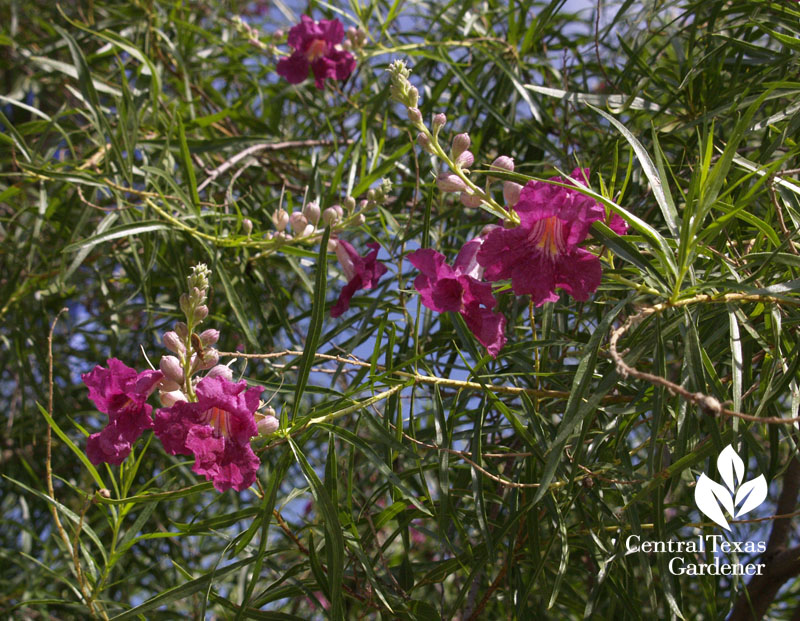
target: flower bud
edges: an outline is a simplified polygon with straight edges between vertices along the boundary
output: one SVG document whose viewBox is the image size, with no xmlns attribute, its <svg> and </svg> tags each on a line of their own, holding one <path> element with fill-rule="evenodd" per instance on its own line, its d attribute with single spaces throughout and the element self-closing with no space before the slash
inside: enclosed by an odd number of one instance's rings
<svg viewBox="0 0 800 621">
<path fill-rule="evenodd" d="M 159 383 L 158 387 L 161 392 L 168 392 L 181 389 L 181 385 L 174 381 L 164 376 Z"/>
<path fill-rule="evenodd" d="M 453 158 L 457 158 L 463 153 L 469 149 L 471 142 L 469 135 L 466 133 L 462 133 L 455 136 L 452 142 L 451 149 Z"/>
<path fill-rule="evenodd" d="M 280 209 L 272 214 L 272 220 L 275 227 L 278 231 L 282 231 L 286 229 L 290 219 L 289 215 L 284 209 Z"/>
<path fill-rule="evenodd" d="M 412 85 L 410 85 L 407 92 L 406 99 L 407 102 L 410 107 L 417 107 L 419 99 L 419 92 L 417 88 Z"/>
<path fill-rule="evenodd" d="M 510 172 L 514 172 L 514 163 L 513 159 L 507 156 L 500 156 L 494 160 L 494 162 L 490 165 L 490 169 L 501 171 Z M 498 180 L 493 177 L 489 176 L 488 179 L 490 183 Z"/>
<path fill-rule="evenodd" d="M 505 181 L 503 185 L 503 196 L 507 206 L 514 207 L 519 200 L 521 191 L 524 187 L 517 183 L 509 181 Z"/>
<path fill-rule="evenodd" d="M 199 338 L 203 347 L 207 347 L 216 344 L 219 338 L 220 334 L 219 330 L 209 328 L 205 330 L 199 334 Z"/>
<path fill-rule="evenodd" d="M 336 252 L 337 249 L 339 244 L 338 245 L 338 240 L 334 238 L 330 238 L 328 241 L 327 247 L 327 251 L 330 252 Z"/>
<path fill-rule="evenodd" d="M 346 211 L 351 211 L 355 208 L 356 204 L 356 202 L 355 198 L 351 196 L 347 196 L 344 200 L 343 202 L 343 206 Z"/>
<path fill-rule="evenodd" d="M 480 207 L 482 201 L 481 198 L 476 195 L 472 194 L 468 194 L 467 192 L 462 192 L 460 195 L 460 200 L 462 204 L 466 207 L 471 208 L 475 208 Z"/>
<path fill-rule="evenodd" d="M 408 107 L 407 110 L 408 118 L 414 125 L 418 125 L 422 123 L 422 117 L 421 113 L 419 109 L 415 107 Z"/>
<path fill-rule="evenodd" d="M 446 115 L 442 113 L 439 113 L 433 116 L 433 127 L 434 133 L 438 132 L 446 123 L 447 119 L 446 120 Z"/>
<path fill-rule="evenodd" d="M 264 436 L 273 434 L 279 427 L 279 422 L 275 415 L 275 410 L 271 407 L 267 407 L 264 413 L 256 412 L 255 414 L 255 418 L 259 435 Z"/>
<path fill-rule="evenodd" d="M 355 220 L 355 222 L 356 226 L 360 226 L 365 224 L 366 220 L 365 214 L 361 213 L 363 214 L 359 214 Z"/>
<path fill-rule="evenodd" d="M 429 137 L 424 133 L 420 132 L 417 137 L 417 142 L 420 147 L 425 151 L 429 153 L 433 153 L 432 143 Z"/>
<path fill-rule="evenodd" d="M 184 372 L 181 364 L 178 358 L 170 355 L 166 355 L 161 357 L 159 368 L 165 377 L 179 385 L 182 385 L 184 381 Z"/>
<path fill-rule="evenodd" d="M 340 215 L 337 209 L 333 206 L 327 208 L 323 211 L 321 216 L 322 222 L 325 226 L 333 226 L 340 221 Z"/>
<path fill-rule="evenodd" d="M 186 293 L 182 293 L 179 299 L 179 305 L 183 313 L 188 317 L 191 312 L 191 303 L 189 295 Z"/>
<path fill-rule="evenodd" d="M 313 235 L 316 231 L 316 227 L 312 224 L 308 224 L 303 231 L 301 235 L 301 237 L 307 237 Z"/>
<path fill-rule="evenodd" d="M 315 201 L 311 201 L 304 206 L 303 210 L 303 214 L 311 224 L 315 225 L 319 222 L 320 214 L 320 209 L 318 203 Z"/>
<path fill-rule="evenodd" d="M 164 333 L 163 337 L 163 342 L 166 348 L 174 353 L 181 355 L 185 354 L 186 351 L 185 346 L 178 334 L 172 330 Z"/>
<path fill-rule="evenodd" d="M 195 310 L 193 316 L 194 322 L 197 324 L 201 323 L 209 314 L 209 308 L 205 305 L 199 305 Z"/>
<path fill-rule="evenodd" d="M 183 392 L 179 390 L 174 390 L 176 391 L 162 392 L 159 393 L 159 397 L 160 401 L 164 407 L 170 407 L 179 401 L 188 401 L 187 397 Z"/>
<path fill-rule="evenodd" d="M 193 371 L 210 369 L 218 364 L 219 360 L 219 352 L 215 349 L 209 349 L 204 351 L 201 357 L 193 356 L 194 360 L 192 365 Z"/>
<path fill-rule="evenodd" d="M 231 382 L 233 378 L 233 372 L 228 366 L 219 364 L 214 366 L 210 369 L 206 375 L 206 377 L 221 377 Z"/>
<path fill-rule="evenodd" d="M 474 155 L 469 151 L 465 151 L 456 158 L 455 163 L 458 166 L 462 168 L 469 168 L 474 162 Z"/>
<path fill-rule="evenodd" d="M 248 236 L 250 235 L 253 229 L 253 225 L 252 221 L 248 218 L 244 218 L 242 222 L 242 230 L 245 235 Z"/>
<path fill-rule="evenodd" d="M 176 322 L 174 326 L 175 332 L 183 343 L 188 337 L 188 329 L 187 325 L 183 322 Z"/>
<path fill-rule="evenodd" d="M 445 173 L 441 173 L 436 179 L 436 184 L 439 189 L 444 192 L 461 192 L 467 189 L 465 182 L 459 177 L 453 174 Z"/>
<path fill-rule="evenodd" d="M 307 219 L 302 213 L 298 212 L 293 212 L 290 217 L 289 220 L 291 227 L 295 234 L 299 234 L 304 230 L 308 223 Z"/>
</svg>

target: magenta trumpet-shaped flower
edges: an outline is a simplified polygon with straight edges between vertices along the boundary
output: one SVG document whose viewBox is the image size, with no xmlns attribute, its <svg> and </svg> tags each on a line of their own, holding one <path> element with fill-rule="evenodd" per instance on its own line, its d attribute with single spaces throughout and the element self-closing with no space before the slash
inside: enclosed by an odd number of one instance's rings
<svg viewBox="0 0 800 621">
<path fill-rule="evenodd" d="M 558 299 L 557 288 L 564 290 L 577 300 L 584 301 L 597 289 L 601 281 L 602 269 L 598 257 L 578 246 L 586 239 L 592 222 L 605 219 L 605 209 L 592 199 L 574 190 L 542 182 L 530 181 L 522 190 L 514 209 L 519 215 L 521 222 L 519 226 L 511 229 L 497 228 L 487 236 L 477 255 L 477 262 L 485 268 L 484 278 L 490 281 L 510 279 L 514 293 L 518 295 L 530 294 L 536 306 Z M 571 177 L 579 181 L 588 178 L 588 170 L 575 169 Z M 610 225 L 619 233 L 624 233 L 626 228 L 612 218 Z M 567 183 L 563 178 L 556 177 L 552 180 Z"/>
<path fill-rule="evenodd" d="M 475 259 L 484 240 L 477 238 L 466 243 L 459 252 L 452 267 L 446 263 L 444 255 L 431 249 L 421 249 L 409 254 L 406 258 L 421 272 L 413 284 L 419 293 L 423 305 L 437 312 L 453 311 L 462 315 L 467 325 L 479 342 L 485 346 L 492 357 L 496 357 L 506 341 L 504 334 L 506 320 L 503 315 L 492 311 L 497 302 L 492 292 L 491 284 L 479 281 L 482 269 Z"/>
<path fill-rule="evenodd" d="M 349 309 L 351 298 L 358 289 L 370 289 L 376 286 L 380 278 L 387 270 L 386 266 L 376 260 L 380 245 L 373 242 L 365 245 L 373 250 L 363 258 L 358 254 L 352 245 L 343 240 L 337 240 L 336 253 L 348 282 L 342 290 L 337 302 L 331 309 L 331 317 L 337 318 Z"/>
<path fill-rule="evenodd" d="M 240 492 L 254 483 L 260 462 L 250 446 L 250 439 L 258 434 L 255 412 L 259 404 L 259 396 L 263 389 L 259 387 L 248 388 L 245 381 L 234 383 L 222 376 L 204 377 L 196 386 L 197 402 L 176 401 L 171 407 L 161 409 L 156 412 L 154 433 L 162 442 L 166 451 L 171 454 L 194 454 L 195 460 L 193 471 L 213 482 L 215 488 L 222 493 L 231 487 Z"/>
<path fill-rule="evenodd" d="M 326 78 L 333 78 L 339 80 L 346 80 L 354 70 L 356 63 L 354 57 L 348 52 L 339 48 L 344 36 L 344 28 L 339 20 L 323 20 L 316 22 L 307 15 L 303 15 L 300 23 L 291 29 L 288 36 L 288 45 L 295 49 L 290 57 L 281 59 L 277 65 L 277 73 L 293 84 L 301 83 L 308 77 L 309 69 L 313 70 L 316 88 L 322 89 Z"/>
<path fill-rule="evenodd" d="M 81 378 L 89 390 L 89 397 L 98 409 L 109 416 L 109 423 L 101 432 L 90 435 L 87 441 L 87 454 L 92 464 L 107 463 L 119 466 L 130 454 L 132 445 L 146 429 L 153 427 L 153 421 L 151 417 L 152 407 L 145 402 L 164 376 L 160 371 L 144 371 L 139 373 L 115 358 L 107 359 L 108 369 L 98 366 L 90 372 L 82 374 Z"/>
</svg>

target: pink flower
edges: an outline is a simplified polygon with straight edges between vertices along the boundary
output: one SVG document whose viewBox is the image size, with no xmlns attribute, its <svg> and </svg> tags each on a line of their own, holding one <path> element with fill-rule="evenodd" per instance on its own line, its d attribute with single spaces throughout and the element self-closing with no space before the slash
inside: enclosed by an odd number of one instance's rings
<svg viewBox="0 0 800 621">
<path fill-rule="evenodd" d="M 360 289 L 370 289 L 376 286 L 380 278 L 388 269 L 382 264 L 376 260 L 380 246 L 377 242 L 365 244 L 373 251 L 364 257 L 359 256 L 353 246 L 344 240 L 337 240 L 336 253 L 348 282 L 341 292 L 338 301 L 331 309 L 331 317 L 337 318 L 350 308 L 350 301 L 355 292 Z"/>
<path fill-rule="evenodd" d="M 346 80 L 355 68 L 355 58 L 348 52 L 339 48 L 344 36 L 344 28 L 339 20 L 323 20 L 316 22 L 307 15 L 303 15 L 300 23 L 291 29 L 288 36 L 288 44 L 295 50 L 290 57 L 281 59 L 277 65 L 277 73 L 293 84 L 302 83 L 308 76 L 309 68 L 314 72 L 316 88 L 323 89 L 325 77 L 340 80 Z"/>
<path fill-rule="evenodd" d="M 132 445 L 146 429 L 154 427 L 151 417 L 152 407 L 146 403 L 147 398 L 164 376 L 160 371 L 145 371 L 138 373 L 114 357 L 107 360 L 108 370 L 98 365 L 89 373 L 82 374 L 81 378 L 89 389 L 89 397 L 98 409 L 109 416 L 109 423 L 101 432 L 90 435 L 87 441 L 87 454 L 92 464 L 107 463 L 119 466 L 130 454 Z"/>
<path fill-rule="evenodd" d="M 506 319 L 502 314 L 491 312 L 497 303 L 492 293 L 492 286 L 479 280 L 482 269 L 475 260 L 483 241 L 480 237 L 466 243 L 459 252 L 452 267 L 446 263 L 444 255 L 431 249 L 419 249 L 405 257 L 422 272 L 415 280 L 414 285 L 420 294 L 423 305 L 438 312 L 452 311 L 460 313 L 477 340 L 483 344 L 491 356 L 495 358 L 506 341 L 504 334 Z"/>
<path fill-rule="evenodd" d="M 204 377 L 196 386 L 197 402 L 178 401 L 170 407 L 161 409 L 156 412 L 154 433 L 162 442 L 166 451 L 171 454 L 194 454 L 195 460 L 193 471 L 212 481 L 217 491 L 224 492 L 231 487 L 240 492 L 253 484 L 260 461 L 251 449 L 250 439 L 258 434 L 255 418 L 255 411 L 259 404 L 259 396 L 264 388 L 256 387 L 248 389 L 245 381 L 234 383 L 221 376 Z"/>
<path fill-rule="evenodd" d="M 579 247 L 587 236 L 592 222 L 605 219 L 605 209 L 592 199 L 574 190 L 542 182 L 530 181 L 522 190 L 514 209 L 520 215 L 521 225 L 512 229 L 497 228 L 488 235 L 477 255 L 477 262 L 485 268 L 485 278 L 490 281 L 511 279 L 513 291 L 518 295 L 530 294 L 538 307 L 545 302 L 558 300 L 557 288 L 562 289 L 579 301 L 585 301 L 600 285 L 602 272 L 600 261 L 595 255 Z M 588 170 L 575 169 L 571 175 L 575 180 L 588 179 Z M 623 230 L 612 217 L 611 224 L 618 233 Z M 556 181 L 567 182 L 559 177 L 554 177 Z"/>
</svg>

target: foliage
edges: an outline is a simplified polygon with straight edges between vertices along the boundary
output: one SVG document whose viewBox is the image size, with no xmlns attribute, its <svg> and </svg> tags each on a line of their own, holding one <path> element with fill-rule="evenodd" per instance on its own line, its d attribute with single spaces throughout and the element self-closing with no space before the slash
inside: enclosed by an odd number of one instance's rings
<svg viewBox="0 0 800 621">
<path fill-rule="evenodd" d="M 771 484 L 758 518 L 794 512 L 797 502 L 797 427 L 777 420 L 798 416 L 798 325 L 800 186 L 797 182 L 800 11 L 794 1 L 624 1 L 575 12 L 563 1 L 373 1 L 338 5 L 150 0 L 74 3 L 10 0 L 0 5 L 0 245 L 0 391 L 7 405 L 2 444 L 0 609 L 17 618 L 244 618 L 529 619 L 748 618 L 747 577 L 673 576 L 666 555 L 625 554 L 629 534 L 665 542 L 721 532 L 694 507 L 693 484 L 728 443 Z M 589 167 L 589 194 L 631 226 L 625 237 L 595 221 L 587 248 L 603 258 L 603 283 L 587 303 L 566 296 L 536 308 L 505 284 L 494 285 L 508 341 L 495 360 L 476 339 L 458 313 L 435 313 L 420 305 L 408 252 L 430 246 L 452 261 L 461 246 L 497 218 L 436 187 L 443 164 L 415 145 L 417 131 L 391 93 L 388 65 L 397 58 L 408 61 L 424 124 L 439 112 L 449 119 L 439 135 L 445 148 L 454 135 L 468 132 L 476 162 L 468 178 L 481 187 L 490 163 L 500 154 L 515 158 L 515 172 L 495 175 L 522 184 Z M 208 326 L 220 329 L 219 351 L 257 356 L 221 356 L 279 412 L 279 433 L 252 443 L 262 463 L 254 488 L 221 494 L 191 471 L 192 457 L 168 455 L 147 431 L 123 466 L 93 466 L 85 456 L 86 437 L 104 425 L 79 377 L 112 356 L 141 371 L 165 353 L 160 338 L 181 316 L 179 300 L 191 267 L 200 261 L 211 269 Z M 358 69 L 345 81 L 291 85 L 276 74 L 276 61 L 292 52 L 283 34 L 304 14 L 363 29 L 367 40 L 353 49 Z M 296 213 L 314 199 L 322 209 L 342 203 L 345 220 L 333 231 L 363 254 L 374 241 L 388 270 L 374 289 L 357 291 L 349 310 L 334 320 L 329 312 L 346 281 L 321 229 L 300 240 L 276 239 L 273 219 L 280 209 Z M 797 529 L 785 518 L 735 523 L 733 538 L 766 540 L 770 588 L 750 585 L 753 608 L 787 620 L 800 605 Z M 67 308 L 52 333 L 52 373 L 48 366 L 48 334 L 61 307 Z M 490 197 L 503 205 L 499 184 Z"/>
</svg>

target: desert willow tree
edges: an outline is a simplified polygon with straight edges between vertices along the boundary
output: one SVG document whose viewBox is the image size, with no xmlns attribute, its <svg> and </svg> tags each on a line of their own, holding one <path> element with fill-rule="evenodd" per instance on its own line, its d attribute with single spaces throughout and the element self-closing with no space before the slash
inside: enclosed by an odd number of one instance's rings
<svg viewBox="0 0 800 621">
<path fill-rule="evenodd" d="M 800 614 L 798 411 L 798 245 L 798 3 L 782 0 L 604 2 L 520 1 L 295 3 L 170 1 L 62 3 L 8 0 L 0 5 L 0 388 L 5 402 L 0 487 L 0 608 L 9 618 L 456 619 L 791 619 Z"/>
</svg>

